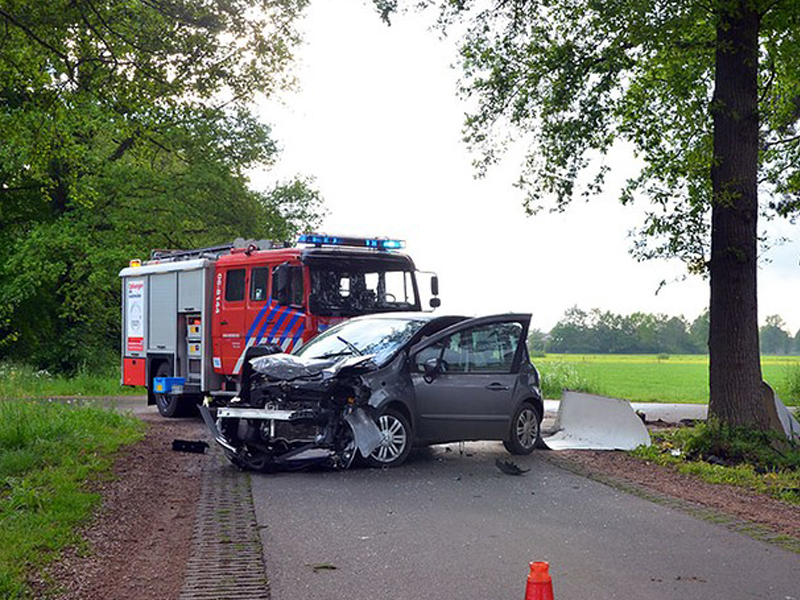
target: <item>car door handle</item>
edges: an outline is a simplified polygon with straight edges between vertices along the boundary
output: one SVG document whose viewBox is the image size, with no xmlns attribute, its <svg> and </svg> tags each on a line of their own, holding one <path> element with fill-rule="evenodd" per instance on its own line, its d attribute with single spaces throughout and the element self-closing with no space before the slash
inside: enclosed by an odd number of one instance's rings
<svg viewBox="0 0 800 600">
<path fill-rule="evenodd" d="M 486 386 L 486 389 L 494 391 L 505 391 L 509 389 L 509 387 L 510 386 L 495 382 L 490 384 Z"/>
</svg>

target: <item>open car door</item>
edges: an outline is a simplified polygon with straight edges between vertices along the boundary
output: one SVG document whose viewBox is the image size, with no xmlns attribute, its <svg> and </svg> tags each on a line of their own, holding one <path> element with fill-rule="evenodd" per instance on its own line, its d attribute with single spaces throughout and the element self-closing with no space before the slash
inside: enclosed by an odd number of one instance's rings
<svg viewBox="0 0 800 600">
<path fill-rule="evenodd" d="M 410 372 L 415 394 L 417 437 L 427 443 L 444 442 L 456 440 L 502 440 L 508 436 L 511 417 L 513 413 L 520 366 L 527 357 L 526 341 L 531 314 L 501 314 L 462 321 L 439 332 L 410 349 Z"/>
</svg>

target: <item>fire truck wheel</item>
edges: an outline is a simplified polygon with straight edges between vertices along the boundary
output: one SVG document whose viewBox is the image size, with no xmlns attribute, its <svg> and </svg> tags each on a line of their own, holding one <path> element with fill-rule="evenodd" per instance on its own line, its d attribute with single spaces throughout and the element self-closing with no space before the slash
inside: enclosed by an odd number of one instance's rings
<svg viewBox="0 0 800 600">
<path fill-rule="evenodd" d="M 184 410 L 184 404 L 180 396 L 175 395 L 154 393 L 156 404 L 160 414 L 164 417 L 169 418 L 174 418 L 183 416 Z M 172 375 L 170 366 L 166 363 L 160 363 L 153 378 L 164 377 L 169 377 Z"/>
</svg>

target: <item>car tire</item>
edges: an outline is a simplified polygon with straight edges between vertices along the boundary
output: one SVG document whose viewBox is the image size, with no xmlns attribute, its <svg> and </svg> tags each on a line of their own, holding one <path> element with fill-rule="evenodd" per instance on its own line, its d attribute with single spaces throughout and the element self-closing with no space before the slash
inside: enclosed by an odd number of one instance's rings
<svg viewBox="0 0 800 600">
<path fill-rule="evenodd" d="M 412 447 L 412 429 L 407 417 L 402 412 L 389 408 L 377 418 L 376 423 L 383 437 L 383 442 L 370 456 L 365 459 L 369 466 L 375 468 L 390 468 L 399 466 L 407 459 Z"/>
<path fill-rule="evenodd" d="M 541 417 L 538 410 L 529 402 L 523 402 L 516 410 L 512 419 L 509 434 L 509 438 L 503 442 L 506 449 L 509 453 L 516 455 L 523 455 L 530 454 L 533 450 L 540 443 L 541 429 Z"/>
<path fill-rule="evenodd" d="M 185 415 L 185 404 L 180 396 L 167 394 L 154 393 L 155 402 L 161 416 L 168 418 L 176 418 Z M 159 365 L 153 378 L 168 377 L 172 376 L 172 371 L 168 363 L 162 361 Z"/>
</svg>

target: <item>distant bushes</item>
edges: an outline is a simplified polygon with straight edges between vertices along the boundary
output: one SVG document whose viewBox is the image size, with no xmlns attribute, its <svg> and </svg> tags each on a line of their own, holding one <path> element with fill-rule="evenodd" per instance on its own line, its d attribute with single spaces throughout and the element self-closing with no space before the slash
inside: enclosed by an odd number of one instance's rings
<svg viewBox="0 0 800 600">
<path fill-rule="evenodd" d="M 574 365 L 564 362 L 547 362 L 536 365 L 540 372 L 542 393 L 545 398 L 556 399 L 560 398 L 564 390 L 578 391 L 598 394 L 602 393 L 594 387 L 584 376 L 580 374 Z"/>
<path fill-rule="evenodd" d="M 639 312 L 623 315 L 597 309 L 583 310 L 575 306 L 566 311 L 549 333 L 535 329 L 531 330 L 528 341 L 530 352 L 542 352 L 580 354 L 657 354 L 662 356 L 677 354 L 704 354 L 708 353 L 709 315 L 707 309 L 690 323 L 682 316 L 672 316 Z M 786 330 L 787 326 L 779 315 L 769 315 L 759 331 L 761 353 L 768 355 L 800 355 L 800 331 L 794 336 Z"/>
</svg>

